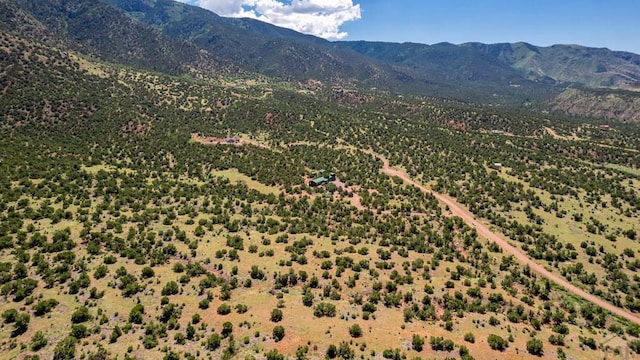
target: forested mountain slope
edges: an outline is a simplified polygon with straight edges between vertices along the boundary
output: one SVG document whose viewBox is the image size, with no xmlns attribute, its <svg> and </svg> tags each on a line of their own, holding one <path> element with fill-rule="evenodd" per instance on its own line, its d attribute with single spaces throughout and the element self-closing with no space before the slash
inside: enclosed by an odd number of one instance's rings
<svg viewBox="0 0 640 360">
<path fill-rule="evenodd" d="M 523 43 L 485 45 L 477 43 L 456 45 L 443 43 L 434 45 L 363 42 L 331 42 L 250 19 L 235 19 L 223 18 L 203 9 L 168 0 L 104 0 L 132 17 L 161 31 L 168 36 L 192 41 L 228 62 L 252 71 L 286 80 L 305 81 L 312 79 L 331 84 L 364 88 L 374 87 L 386 91 L 419 94 L 485 104 L 535 108 L 540 110 L 551 109 L 565 113 L 570 106 L 572 114 L 633 121 L 633 114 L 640 112 L 633 101 L 627 111 L 616 111 L 606 104 L 595 103 L 590 106 L 579 105 L 594 98 L 571 97 L 573 104 L 567 104 L 567 96 L 555 100 L 572 83 L 587 88 L 598 88 L 600 92 L 610 89 L 638 90 L 640 75 L 640 57 L 636 54 L 568 45 L 541 47 Z M 566 106 L 557 106 L 561 101 Z"/>
<path fill-rule="evenodd" d="M 524 43 L 487 45 L 475 43 L 455 45 L 445 43 L 432 45 L 364 42 L 331 42 L 250 19 L 232 19 L 220 17 L 206 10 L 169 0 L 106 0 L 102 3 L 88 0 L 58 1 L 5 0 L 0 3 L 0 12 L 5 30 L 45 40 L 101 59 L 172 74 L 220 74 L 251 72 L 290 81 L 320 81 L 326 86 L 337 85 L 361 88 L 375 87 L 380 90 L 407 94 L 411 93 L 484 104 L 546 109 L 580 115 L 632 121 L 638 110 L 635 101 L 627 102 L 626 110 L 612 109 L 608 102 L 592 102 L 593 98 L 582 92 L 556 98 L 571 84 L 598 88 L 600 93 L 609 89 L 637 89 L 640 59 L 634 54 L 573 46 L 538 47 Z M 635 98 L 636 92 L 625 95 Z"/>
<path fill-rule="evenodd" d="M 233 19 L 220 17 L 210 11 L 169 0 L 107 0 L 103 2 L 121 9 L 134 19 L 152 26 L 169 36 L 188 40 L 226 60 L 250 70 L 281 79 L 298 80 L 314 79 L 344 85 L 378 86 L 388 89 L 396 88 L 405 90 L 420 85 L 413 78 L 389 65 L 362 56 L 352 51 L 336 49 L 329 41 L 250 19 Z"/>
<path fill-rule="evenodd" d="M 195 71 L 211 74 L 231 71 L 238 68 L 227 63 L 223 65 L 215 56 L 186 41 L 165 36 L 152 28 L 130 19 L 119 11 L 97 1 L 85 0 L 48 0 L 44 1 L 26 0 L 2 0 L 0 4 L 0 15 L 3 19 L 0 28 L 17 35 L 28 36 L 37 41 L 48 39 L 49 43 L 67 47 L 79 52 L 105 61 L 125 64 L 170 74 L 182 74 Z"/>
<path fill-rule="evenodd" d="M 553 82 L 575 84 L 580 84 L 586 87 L 599 88 L 634 89 L 640 91 L 640 55 L 624 52 L 570 45 L 556 45 L 548 47 L 540 47 L 525 43 L 482 44 L 478 43 L 467 43 L 459 45 L 444 43 L 432 45 L 409 43 L 338 42 L 337 44 L 357 51 L 370 57 L 392 63 L 405 65 L 419 71 L 432 72 L 454 76 L 484 79 L 488 81 L 516 84 L 526 79 L 549 83 Z M 460 70 L 461 74 L 453 74 L 455 70 Z"/>
<path fill-rule="evenodd" d="M 223 58 L 257 72 L 284 79 L 299 80 L 316 79 L 326 83 L 353 86 L 362 88 L 375 87 L 381 90 L 406 93 L 413 93 L 483 103 L 521 105 L 526 99 L 542 101 L 558 90 L 552 89 L 548 83 L 540 87 L 537 82 L 525 79 L 517 72 L 499 63 L 491 64 L 462 56 L 452 49 L 445 49 L 447 61 L 436 64 L 431 68 L 418 68 L 409 63 L 396 62 L 359 52 L 340 43 L 333 43 L 318 38 L 250 19 L 235 19 L 223 18 L 203 9 L 169 0 L 104 0 L 104 2 L 120 8 L 133 18 L 163 31 L 166 35 L 190 40 Z M 518 83 L 519 87 L 512 87 L 510 79 Z"/>
</svg>

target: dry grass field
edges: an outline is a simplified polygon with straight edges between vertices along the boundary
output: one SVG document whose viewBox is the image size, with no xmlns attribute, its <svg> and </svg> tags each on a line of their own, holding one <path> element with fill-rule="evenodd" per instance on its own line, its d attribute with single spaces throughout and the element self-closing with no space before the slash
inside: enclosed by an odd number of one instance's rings
<svg viewBox="0 0 640 360">
<path fill-rule="evenodd" d="M 221 358 L 225 350 L 244 358 L 261 358 L 272 349 L 291 356 L 307 345 L 309 358 L 324 358 L 330 346 L 346 341 L 357 358 L 381 358 L 386 350 L 397 349 L 402 356 L 442 359 L 458 356 L 462 346 L 476 359 L 516 359 L 529 356 L 526 343 L 533 337 L 544 340 L 543 359 L 558 359 L 557 347 L 548 344 L 547 339 L 554 333 L 548 325 L 534 331 L 529 321 L 512 322 L 504 312 L 519 304 L 527 312 L 540 313 L 547 304 L 534 296 L 530 305 L 520 300 L 528 291 L 518 284 L 505 293 L 499 277 L 490 282 L 482 281 L 486 277 L 461 258 L 452 256 L 429 269 L 434 254 L 422 254 L 368 241 L 350 245 L 348 235 L 335 238 L 305 234 L 287 234 L 281 230 L 265 233 L 246 226 L 238 231 L 230 231 L 222 224 L 210 224 L 210 215 L 203 213 L 196 215 L 180 214 L 167 226 L 159 220 L 146 228 L 144 234 L 147 239 L 159 240 L 163 233 L 178 228 L 186 232 L 186 242 L 174 241 L 175 251 L 165 264 L 153 266 L 153 277 L 145 278 L 141 275 L 148 263 L 137 264 L 134 259 L 116 256 L 105 277 L 95 278 L 96 269 L 104 266 L 103 256 L 90 255 L 82 246 L 76 246 L 73 279 L 81 268 L 91 277 L 91 284 L 103 297 L 92 299 L 87 289 L 71 295 L 66 285 L 41 286 L 32 294 L 33 302 L 54 297 L 60 303 L 46 316 L 32 316 L 28 331 L 16 339 L 10 337 L 11 325 L 2 326 L 3 349 L 10 358 L 24 356 L 30 339 L 39 331 L 45 332 L 49 345 L 37 353 L 42 359 L 51 357 L 57 344 L 72 330 L 70 315 L 81 306 L 87 306 L 92 319 L 85 323 L 90 334 L 79 342 L 77 357 L 98 350 L 98 344 L 117 357 L 166 358 L 168 350 L 176 346 L 176 335 L 184 333 L 196 314 L 200 317 L 194 337 L 183 341 L 179 351 L 201 358 Z M 586 326 L 581 319 L 566 325 L 568 333 L 561 348 L 568 358 L 583 359 L 624 358 L 625 340 L 610 331 Z M 479 286 L 484 302 L 492 294 L 504 295 L 504 303 L 497 312 L 488 311 L 484 313 L 445 311 L 444 298 L 459 296 L 469 302 L 468 290 Z M 545 231 L 555 234 L 578 247 L 582 240 L 602 242 L 603 237 L 587 233 L 582 224 L 538 212 L 545 220 Z M 166 301 L 180 309 L 174 324 L 157 338 L 158 344 L 148 350 L 144 344 L 147 324 L 160 322 Z M 262 194 L 278 194 L 278 189 L 260 183 L 235 170 L 213 171 L 212 176 L 228 179 L 231 186 L 245 186 Z M 248 202 L 239 198 L 222 205 L 233 214 L 230 220 L 255 222 L 275 208 L 266 203 L 252 205 L 255 213 L 247 218 L 239 213 Z M 81 223 L 66 220 L 52 225 L 47 219 L 33 223 L 37 230 L 48 235 L 69 227 L 73 238 L 80 239 Z M 364 319 L 362 306 L 379 285 L 383 296 L 397 294 L 402 298 L 396 305 L 377 304 L 374 312 Z M 432 320 L 405 319 L 404 314 L 413 304 L 421 302 L 426 294 L 436 310 Z M 144 290 L 132 296 L 125 296 L 118 288 L 117 269 L 123 269 L 137 280 Z M 233 325 L 233 336 L 222 340 L 221 347 L 212 352 L 201 345 L 211 333 L 221 333 L 226 321 Z M 583 304 L 560 290 L 552 289 L 548 298 L 553 307 L 573 304 L 578 307 Z M 587 207 L 585 213 L 597 212 L 612 227 L 620 223 L 619 215 L 606 208 Z M 128 323 L 129 313 L 136 303 L 143 305 L 146 326 Z M 311 241 L 304 250 L 305 263 L 292 262 L 291 245 L 304 240 Z M 320 301 L 335 305 L 335 317 L 316 317 L 313 309 Z M 433 351 L 429 342 L 432 337 L 450 339 L 455 344 L 453 350 Z M 493 333 L 510 340 L 504 351 L 491 350 L 486 340 Z M 580 342 L 579 337 L 593 337 L 598 344 L 607 343 L 603 349 L 588 352 Z M 199 285 L 207 273 L 223 281 L 212 288 L 203 290 Z M 275 277 L 292 273 L 298 283 L 281 287 L 275 284 Z M 229 236 L 241 239 L 242 245 L 235 259 L 230 258 Z M 496 273 L 504 255 L 490 252 L 487 265 Z M 185 276 L 184 265 L 202 263 L 203 275 Z M 348 258 L 352 264 L 366 264 L 368 269 L 342 268 L 336 265 L 339 258 Z M 413 335 L 425 338 L 424 351 L 411 350 Z M 173 281 L 178 285 L 178 293 L 164 297 L 162 291 L 166 284 Z M 578 210 L 577 200 L 568 199 L 560 205 L 570 214 Z M 279 341 L 273 340 L 272 329 L 279 325 L 285 329 L 285 337 Z M 454 232 L 454 242 L 462 242 L 470 230 L 463 227 Z M 127 329 L 113 344 L 108 341 L 116 326 Z M 633 245 L 622 239 L 614 244 L 606 244 L 607 251 Z M 270 320 L 272 309 L 281 309 L 283 319 L 277 323 Z M 304 306 L 302 299 L 306 291 L 314 294 L 312 306 Z M 6 296 L 0 307 L 0 313 L 16 306 Z M 116 169 L 100 166 L 84 169 L 92 174 L 102 170 L 114 173 Z M 355 323 L 361 327 L 362 335 L 353 338 L 348 331 Z M 417 225 L 432 227 L 431 220 L 417 216 Z M 264 279 L 251 279 L 252 267 L 264 273 Z M 395 284 L 399 275 L 411 275 L 410 283 Z M 196 195 L 188 203 L 201 205 L 207 196 Z M 11 261 L 15 255 L 6 249 L 0 261 Z M 178 208 L 185 205 L 176 199 L 162 206 Z M 527 219 L 521 212 L 513 211 L 509 215 L 520 221 Z M 117 236 L 124 236 L 137 226 L 124 226 Z M 273 214 L 269 218 L 281 223 L 292 220 Z M 468 274 L 451 278 L 461 269 L 468 269 Z M 469 332 L 476 338 L 472 344 L 464 338 Z M 392 215 L 379 214 L 381 221 L 388 221 Z M 311 278 L 316 278 L 319 284 L 309 288 Z M 205 308 L 202 304 L 208 294 L 211 300 Z M 29 306 L 21 305 L 18 311 L 28 311 Z M 581 254 L 577 260 L 587 263 L 586 257 Z M 382 261 L 380 255 L 392 249 Z M 229 314 L 220 308 L 229 305 Z M 227 287 L 228 295 L 223 295 L 223 287 Z"/>
</svg>

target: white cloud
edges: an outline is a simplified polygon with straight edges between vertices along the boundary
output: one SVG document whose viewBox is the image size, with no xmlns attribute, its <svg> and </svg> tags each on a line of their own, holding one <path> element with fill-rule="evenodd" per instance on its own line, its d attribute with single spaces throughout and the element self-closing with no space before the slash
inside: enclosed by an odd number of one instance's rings
<svg viewBox="0 0 640 360">
<path fill-rule="evenodd" d="M 340 30 L 340 26 L 346 22 L 360 19 L 361 15 L 360 4 L 354 4 L 352 0 L 291 0 L 286 3 L 278 0 L 178 0 L 208 9 L 221 16 L 234 17 L 248 17 L 295 30 L 303 33 L 310 34 L 328 39 L 342 39 L 348 34 Z"/>
</svg>

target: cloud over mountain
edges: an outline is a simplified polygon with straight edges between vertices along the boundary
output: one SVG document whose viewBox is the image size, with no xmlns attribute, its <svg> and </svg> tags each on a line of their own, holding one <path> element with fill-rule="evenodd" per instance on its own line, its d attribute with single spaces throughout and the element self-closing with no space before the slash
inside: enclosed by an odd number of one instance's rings
<svg viewBox="0 0 640 360">
<path fill-rule="evenodd" d="M 252 18 L 305 33 L 329 39 L 341 39 L 347 36 L 347 33 L 340 30 L 340 26 L 346 22 L 361 19 L 361 10 L 359 4 L 354 4 L 352 0 L 292 0 L 288 1 L 270 0 L 180 0 L 212 11 L 222 16 L 233 17 L 245 17 Z"/>
</svg>

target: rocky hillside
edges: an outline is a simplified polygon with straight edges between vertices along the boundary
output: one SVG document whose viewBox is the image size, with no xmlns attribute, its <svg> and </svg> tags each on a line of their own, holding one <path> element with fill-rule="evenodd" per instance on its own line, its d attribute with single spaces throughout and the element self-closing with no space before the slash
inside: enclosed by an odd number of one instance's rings
<svg viewBox="0 0 640 360">
<path fill-rule="evenodd" d="M 500 54 L 501 58 L 514 68 L 525 72 L 527 77 L 534 78 L 548 77 L 560 81 L 580 84 L 594 88 L 640 89 L 640 55 L 601 48 L 591 48 L 574 45 L 554 45 L 550 47 L 538 47 L 523 43 L 508 44 L 506 50 Z"/>
<path fill-rule="evenodd" d="M 603 118 L 613 120 L 640 122 L 640 94 L 636 92 L 626 91 L 598 90 L 582 89 L 572 88 L 566 90 L 556 97 L 550 102 L 550 106 L 553 111 L 579 116 L 587 114 L 596 118 Z"/>
</svg>

